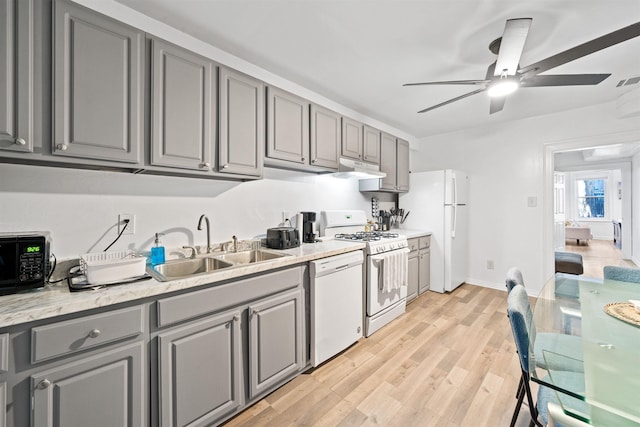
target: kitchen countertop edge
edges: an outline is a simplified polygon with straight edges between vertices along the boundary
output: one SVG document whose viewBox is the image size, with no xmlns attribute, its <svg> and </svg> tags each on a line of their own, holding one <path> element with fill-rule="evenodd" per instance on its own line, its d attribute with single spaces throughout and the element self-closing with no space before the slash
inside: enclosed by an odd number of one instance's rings
<svg viewBox="0 0 640 427">
<path fill-rule="evenodd" d="M 0 297 L 2 302 L 0 310 L 0 329 L 7 327 L 63 315 L 78 313 L 84 311 L 161 295 L 177 291 L 213 284 L 254 274 L 290 266 L 302 264 L 318 259 L 364 249 L 364 243 L 330 240 L 312 244 L 304 244 L 299 247 L 280 251 L 291 255 L 266 262 L 231 267 L 208 274 L 164 282 L 157 281 L 153 278 L 142 282 L 110 286 L 94 290 L 71 292 L 66 283 L 49 285 L 35 290 Z"/>
</svg>

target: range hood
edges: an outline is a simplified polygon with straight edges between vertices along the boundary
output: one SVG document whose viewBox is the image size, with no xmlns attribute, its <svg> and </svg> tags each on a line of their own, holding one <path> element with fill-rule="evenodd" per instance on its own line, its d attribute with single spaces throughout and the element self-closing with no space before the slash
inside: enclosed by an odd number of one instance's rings
<svg viewBox="0 0 640 427">
<path fill-rule="evenodd" d="M 386 173 L 380 171 L 379 167 L 380 166 L 350 159 L 340 158 L 339 163 L 339 171 L 331 175 L 337 178 L 348 179 L 365 179 L 382 178 L 386 176 Z"/>
</svg>

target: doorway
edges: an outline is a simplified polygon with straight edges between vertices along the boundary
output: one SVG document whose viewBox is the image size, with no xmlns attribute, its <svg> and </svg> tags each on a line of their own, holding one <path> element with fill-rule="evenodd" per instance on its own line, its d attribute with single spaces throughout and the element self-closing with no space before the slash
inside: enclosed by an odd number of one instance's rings
<svg viewBox="0 0 640 427">
<path fill-rule="evenodd" d="M 554 274 L 554 253 L 556 249 L 556 237 L 558 226 L 558 217 L 555 210 L 557 193 L 556 170 L 556 155 L 563 153 L 573 153 L 584 157 L 585 153 L 604 148 L 610 148 L 622 146 L 626 149 L 637 150 L 640 139 L 637 132 L 626 132 L 616 134 L 600 135 L 589 138 L 583 138 L 545 143 L 544 148 L 544 187 L 543 191 L 544 215 L 543 222 L 544 226 L 543 235 L 545 267 L 546 278 Z M 632 204 L 631 196 L 632 192 L 631 167 L 630 154 L 625 155 L 611 156 L 607 159 L 603 158 L 590 164 L 598 166 L 592 169 L 620 170 L 619 178 L 622 195 L 620 203 L 620 218 L 623 223 L 627 223 L 628 227 L 623 225 L 621 232 L 621 259 L 631 259 L 633 244 L 631 230 L 635 226 L 640 228 L 640 224 L 632 224 L 631 208 Z"/>
</svg>

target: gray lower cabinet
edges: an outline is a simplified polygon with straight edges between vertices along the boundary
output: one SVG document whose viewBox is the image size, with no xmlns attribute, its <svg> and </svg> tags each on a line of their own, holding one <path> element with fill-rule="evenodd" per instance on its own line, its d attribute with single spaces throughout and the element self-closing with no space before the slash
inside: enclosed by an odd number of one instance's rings
<svg viewBox="0 0 640 427">
<path fill-rule="evenodd" d="M 407 302 L 411 301 L 418 296 L 419 282 L 419 260 L 418 249 L 409 253 L 408 262 L 408 275 L 407 298 Z"/>
<path fill-rule="evenodd" d="M 0 0 L 0 149 L 5 150 L 28 152 L 33 151 L 33 100 L 34 96 L 33 83 L 33 59 L 34 51 L 33 18 L 34 0 Z"/>
<path fill-rule="evenodd" d="M 303 164 L 310 164 L 309 155 L 309 102 L 304 99 L 270 85 L 267 89 L 267 128 L 266 157 Z"/>
<path fill-rule="evenodd" d="M 311 164 L 317 166 L 333 170 L 337 170 L 339 166 L 339 156 L 341 144 L 341 116 L 335 112 L 311 103 L 310 112 L 310 148 Z"/>
<path fill-rule="evenodd" d="M 261 176 L 263 167 L 265 140 L 264 87 L 262 82 L 252 77 L 225 67 L 220 67 L 219 74 L 219 144 L 218 171 L 223 173 Z"/>
<path fill-rule="evenodd" d="M 303 295 L 301 289 L 295 289 L 270 298 L 265 299 L 249 306 L 249 368 L 250 398 L 254 398 L 264 392 L 269 390 L 302 369 L 304 365 L 303 332 Z"/>
<path fill-rule="evenodd" d="M 53 4 L 53 89 L 53 141 L 52 154 L 56 155 L 113 161 L 140 165 L 142 159 L 143 139 L 143 108 L 144 36 L 143 32 L 71 2 L 56 0 Z"/>
<path fill-rule="evenodd" d="M 215 64 L 210 60 L 185 49 L 155 38 L 150 40 L 151 46 L 151 123 L 150 127 L 151 137 L 151 150 L 150 161 L 152 165 L 173 167 L 197 171 L 210 172 L 214 164 L 215 149 L 216 97 Z"/>
<path fill-rule="evenodd" d="M 32 426 L 82 426 L 103 427 L 124 426 L 137 427 L 146 424 L 147 414 L 145 403 L 142 398 L 146 384 L 146 373 L 145 346 L 143 342 L 133 344 L 108 351 L 71 363 L 40 372 L 31 376 L 32 400 Z"/>
<path fill-rule="evenodd" d="M 408 267 L 408 289 L 407 302 L 430 289 L 430 236 L 426 235 L 409 239 L 408 244 L 410 249 Z"/>
<path fill-rule="evenodd" d="M 424 236 L 419 238 L 419 250 L 418 254 L 419 258 L 418 262 L 419 266 L 419 294 L 426 292 L 430 287 L 430 236 Z"/>
<path fill-rule="evenodd" d="M 6 334 L 0 334 L 0 427 L 7 427 L 7 415 L 6 411 L 7 403 L 7 386 L 6 377 L 8 376 L 9 368 L 8 360 L 9 346 L 9 334 L 5 333 Z"/>
<path fill-rule="evenodd" d="M 158 336 L 159 375 L 160 423 L 164 426 L 208 425 L 237 409 L 243 402 L 241 380 L 242 367 L 241 311 L 235 310 L 175 328 Z"/>
</svg>

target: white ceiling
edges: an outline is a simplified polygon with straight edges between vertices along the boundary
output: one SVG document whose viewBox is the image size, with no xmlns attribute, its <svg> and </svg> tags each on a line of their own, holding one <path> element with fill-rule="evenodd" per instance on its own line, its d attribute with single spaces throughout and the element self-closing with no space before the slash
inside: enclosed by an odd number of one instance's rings
<svg viewBox="0 0 640 427">
<path fill-rule="evenodd" d="M 573 73 L 613 73 L 599 86 L 535 88 L 523 88 L 508 98 L 504 110 L 490 116 L 487 94 L 482 93 L 421 115 L 416 111 L 473 90 L 458 86 L 402 87 L 402 83 L 440 80 L 483 79 L 488 65 L 496 59 L 488 49 L 489 42 L 502 35 L 506 18 L 532 17 L 533 21 L 520 64 L 527 65 L 640 20 L 640 0 L 630 0 L 346 0 L 116 0 L 121 3 L 359 112 L 420 138 L 449 131 L 572 109 L 610 101 L 633 89 L 640 97 L 639 85 L 616 87 L 620 80 L 640 76 L 640 37 L 630 40 L 549 71 L 548 74 Z"/>
</svg>

